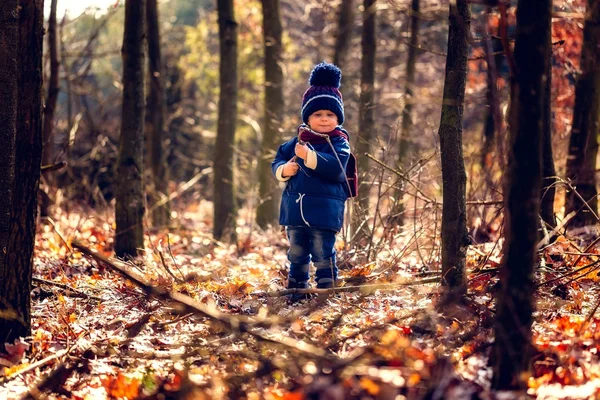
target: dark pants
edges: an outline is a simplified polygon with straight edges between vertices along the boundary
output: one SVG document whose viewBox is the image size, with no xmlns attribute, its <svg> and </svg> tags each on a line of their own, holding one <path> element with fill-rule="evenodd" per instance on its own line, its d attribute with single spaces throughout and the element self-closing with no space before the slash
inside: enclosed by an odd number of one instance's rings
<svg viewBox="0 0 600 400">
<path fill-rule="evenodd" d="M 316 274 L 315 279 L 318 288 L 334 287 L 334 283 L 337 278 L 338 270 L 336 264 L 336 252 L 334 247 L 336 234 L 334 231 L 304 227 L 287 227 L 287 234 L 290 244 L 290 248 L 288 252 L 288 259 L 290 263 L 289 281 L 288 288 L 301 288 L 308 287 L 309 273 L 309 266 L 311 259 L 316 268 Z"/>
</svg>

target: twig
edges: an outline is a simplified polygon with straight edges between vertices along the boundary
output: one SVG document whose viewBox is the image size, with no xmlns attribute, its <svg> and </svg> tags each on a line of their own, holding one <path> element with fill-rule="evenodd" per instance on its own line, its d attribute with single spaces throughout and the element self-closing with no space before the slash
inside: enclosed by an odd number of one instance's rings
<svg viewBox="0 0 600 400">
<path fill-rule="evenodd" d="M 503 200 L 496 200 L 486 199 L 484 200 L 474 200 L 466 201 L 466 204 L 469 205 L 501 205 L 503 204 Z"/>
<path fill-rule="evenodd" d="M 557 232 L 565 226 L 567 225 L 570 220 L 576 216 L 577 212 L 574 211 L 569 214 L 551 231 L 537 244 L 537 249 L 538 251 L 549 242 L 549 241 L 554 235 Z"/>
<path fill-rule="evenodd" d="M 52 227 L 55 232 L 60 238 L 65 245 L 69 252 L 72 252 L 72 249 L 68 242 L 65 238 L 61 231 L 58 229 L 55 223 L 52 218 L 48 217 L 43 217 Z"/>
<path fill-rule="evenodd" d="M 63 161 L 53 164 L 41 166 L 41 172 L 44 173 L 58 170 L 66 166 L 68 164 L 64 161 Z"/>
<path fill-rule="evenodd" d="M 368 245 L 367 250 L 367 259 L 369 261 L 372 249 L 373 241 L 377 227 L 377 217 L 381 201 L 381 194 L 383 181 L 384 171 L 382 168 L 381 170 L 380 180 L 378 186 L 378 194 L 375 209 L 373 215 L 373 227 L 372 227 Z"/>
<path fill-rule="evenodd" d="M 435 200 L 430 198 L 419 188 L 404 174 L 400 171 L 396 169 L 391 167 L 367 153 L 365 155 L 370 159 L 392 172 L 408 183 L 422 196 L 421 199 L 427 202 L 436 204 L 438 202 Z"/>
<path fill-rule="evenodd" d="M 148 213 L 149 213 L 157 208 L 162 206 L 168 202 L 173 200 L 181 195 L 190 188 L 204 176 L 208 175 L 213 171 L 212 167 L 207 167 L 198 173 L 187 182 L 179 187 L 179 189 L 168 196 L 165 196 L 160 200 L 149 208 Z"/>
<path fill-rule="evenodd" d="M 174 274 L 166 264 L 166 262 L 162 251 L 158 249 L 157 249 L 161 262 L 161 263 L 163 267 L 167 272 L 175 281 L 176 282 L 180 283 L 185 282 L 185 278 L 179 278 L 176 276 Z"/>
<path fill-rule="evenodd" d="M 572 252 L 566 251 L 562 254 L 571 255 L 575 255 L 580 257 L 600 257 L 600 254 L 596 253 L 592 253 Z M 578 262 L 574 262 L 573 265 L 576 265 L 577 263 Z M 577 261 L 580 259 L 576 260 Z"/>
<path fill-rule="evenodd" d="M 535 290 L 536 289 L 549 283 L 551 283 L 566 277 L 569 276 L 573 275 L 585 269 L 590 268 L 599 264 L 600 264 L 600 260 L 597 260 L 597 261 L 574 270 L 567 273 L 561 275 L 557 277 L 538 284 L 535 286 Z"/>
<path fill-rule="evenodd" d="M 45 284 L 57 287 L 67 291 L 66 295 L 69 295 L 68 291 L 71 291 L 84 297 L 99 301 L 105 301 L 101 298 L 84 292 L 80 290 L 61 283 L 56 282 L 43 279 L 42 278 L 32 277 L 33 282 L 36 282 L 41 284 Z"/>
<path fill-rule="evenodd" d="M 11 375 L 4 377 L 4 382 L 6 382 L 42 366 L 49 363 L 54 360 L 59 358 L 67 354 L 69 352 L 65 349 L 57 352 L 24 368 L 18 371 Z"/>
<path fill-rule="evenodd" d="M 582 253 L 588 253 L 599 241 L 600 243 L 600 237 L 598 237 L 585 248 Z M 580 254 L 578 258 L 574 261 L 573 266 L 576 267 L 578 263 L 581 259 L 583 256 L 583 254 Z"/>
</svg>

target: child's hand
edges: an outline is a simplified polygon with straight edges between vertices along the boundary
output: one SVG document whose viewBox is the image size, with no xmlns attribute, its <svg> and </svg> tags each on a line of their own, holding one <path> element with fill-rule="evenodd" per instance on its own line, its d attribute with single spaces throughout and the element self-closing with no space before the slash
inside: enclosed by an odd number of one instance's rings
<svg viewBox="0 0 600 400">
<path fill-rule="evenodd" d="M 295 155 L 304 160 L 306 160 L 309 149 L 307 145 L 305 144 L 303 144 L 297 143 L 295 147 Z"/>
<path fill-rule="evenodd" d="M 282 177 L 290 177 L 296 175 L 298 171 L 299 167 L 297 163 L 296 164 L 295 159 L 293 159 L 284 164 L 282 171 Z"/>
</svg>

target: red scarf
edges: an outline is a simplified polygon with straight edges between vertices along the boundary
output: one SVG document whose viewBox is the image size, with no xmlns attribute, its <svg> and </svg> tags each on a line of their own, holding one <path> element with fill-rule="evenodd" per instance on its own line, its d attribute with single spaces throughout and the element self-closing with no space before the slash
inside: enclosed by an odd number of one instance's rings
<svg viewBox="0 0 600 400">
<path fill-rule="evenodd" d="M 313 144 L 318 144 L 327 143 L 327 139 L 324 137 L 316 134 L 306 125 L 300 125 L 298 128 L 298 134 L 299 140 L 303 142 L 307 142 Z M 336 137 L 341 136 L 348 140 L 349 138 L 347 133 L 340 129 L 337 128 L 330 132 L 325 133 L 330 139 Z"/>
</svg>

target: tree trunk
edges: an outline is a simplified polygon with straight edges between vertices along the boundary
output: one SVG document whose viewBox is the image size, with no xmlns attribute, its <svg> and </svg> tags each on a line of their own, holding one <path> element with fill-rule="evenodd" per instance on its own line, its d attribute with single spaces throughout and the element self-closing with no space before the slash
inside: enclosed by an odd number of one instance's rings
<svg viewBox="0 0 600 400">
<path fill-rule="evenodd" d="M 262 148 L 262 154 L 259 160 L 259 195 L 260 203 L 257 210 L 257 223 L 263 228 L 270 224 L 277 223 L 279 192 L 277 182 L 273 179 L 270 166 L 271 161 L 277 148 L 277 140 L 280 134 L 284 106 L 282 60 L 282 29 L 279 0 L 262 0 L 265 59 L 265 119 Z"/>
<path fill-rule="evenodd" d="M 2 296 L 2 309 L 7 305 L 10 309 L 3 309 L 0 318 L 0 343 L 11 342 L 20 337 L 30 335 L 31 320 L 30 309 L 30 298 L 34 244 L 36 228 L 37 199 L 42 155 L 42 87 L 43 7 L 43 0 L 20 0 L 19 5 L 19 26 L 17 112 L 15 151 L 15 178 L 13 184 L 13 201 L 10 218 L 10 233 L 6 251 L 4 265 L 10 267 L 0 269 L 0 292 Z M 14 26 L 9 18 L 9 26 Z"/>
<path fill-rule="evenodd" d="M 466 227 L 466 175 L 464 163 L 462 144 L 462 133 L 463 113 L 467 68 L 468 44 L 471 18 L 470 7 L 467 0 L 457 0 L 456 6 L 450 5 L 449 27 L 443 101 L 439 131 L 443 186 L 443 212 L 441 233 L 442 237 L 442 284 L 450 293 L 458 298 L 466 293 L 466 282 L 465 271 L 466 249 L 469 243 L 468 235 Z"/>
<path fill-rule="evenodd" d="M 376 0 L 364 0 L 362 40 L 361 77 L 361 91 L 359 101 L 359 130 L 355 146 L 355 153 L 357 157 L 358 169 L 363 176 L 369 171 L 369 159 L 364 155 L 371 152 L 370 142 L 375 137 L 374 106 L 375 61 L 376 49 Z M 369 187 L 364 185 L 358 196 L 358 206 L 354 211 L 354 228 L 359 239 L 367 234 L 367 224 L 362 222 L 368 220 L 369 206 Z"/>
<path fill-rule="evenodd" d="M 0 109 L 0 233 L 0 276 L 4 275 L 6 266 L 4 256 L 10 232 L 9 228 L 12 194 L 12 185 L 14 178 L 14 155 L 17 109 L 17 79 L 18 69 L 17 65 L 18 43 L 18 21 L 17 14 L 18 0 L 5 0 L 0 3 L 0 98 L 2 102 Z"/>
<path fill-rule="evenodd" d="M 413 124 L 412 113 L 414 98 L 414 91 L 416 62 L 418 51 L 419 16 L 420 8 L 420 0 L 412 0 L 410 26 L 410 39 L 408 49 L 408 55 L 406 67 L 405 102 L 402 114 L 402 121 L 398 144 L 398 165 L 404 169 L 407 163 L 406 156 L 409 154 L 412 140 L 410 139 L 411 129 Z M 401 226 L 403 223 L 404 204 L 402 202 L 403 190 L 397 190 L 395 195 L 399 206 L 395 207 L 394 218 L 395 223 Z"/>
<path fill-rule="evenodd" d="M 218 120 L 218 127 L 214 163 L 214 225 L 213 234 L 216 239 L 223 239 L 233 242 L 237 241 L 236 228 L 237 211 L 234 198 L 234 179 L 233 170 L 236 121 L 237 117 L 237 25 L 234 14 L 233 0 L 217 0 L 218 12 L 220 47 L 220 86 Z"/>
<path fill-rule="evenodd" d="M 144 42 L 145 0 L 126 0 L 125 7 L 125 25 L 122 54 L 123 64 L 123 94 L 121 127 L 117 171 L 116 204 L 115 209 L 116 225 L 115 254 L 120 257 L 135 257 L 139 249 L 143 249 L 144 245 L 143 228 L 144 204 L 143 197 L 143 141 L 145 104 L 144 99 Z"/>
<path fill-rule="evenodd" d="M 529 366 L 531 351 L 531 330 L 533 306 L 533 269 L 536 257 L 536 244 L 538 240 L 539 203 L 542 178 L 542 150 L 544 130 L 545 106 L 545 83 L 549 60 L 548 37 L 551 27 L 551 0 L 519 0 L 517 8 L 517 23 L 514 55 L 516 68 L 511 78 L 510 135 L 511 146 L 508 157 L 507 179 L 505 183 L 505 227 L 506 239 L 500 276 L 501 288 L 498 296 L 494 349 L 495 361 L 492 385 L 497 389 L 523 389 L 527 387 L 526 372 Z"/>
<path fill-rule="evenodd" d="M 547 69 L 544 81 L 543 114 L 543 119 L 542 170 L 542 186 L 540 204 L 540 216 L 542 220 L 546 224 L 551 228 L 556 227 L 556 221 L 554 211 L 554 204 L 556 189 L 555 185 L 557 181 L 556 175 L 556 171 L 553 158 L 552 137 L 552 116 L 551 101 L 552 93 L 551 89 L 552 85 L 552 64 L 551 59 L 552 55 L 551 32 L 550 28 L 547 33 L 546 42 L 547 56 Z"/>
<path fill-rule="evenodd" d="M 354 8 L 354 0 L 342 0 L 339 7 L 338 23 L 338 27 L 334 49 L 333 63 L 343 70 L 347 56 L 348 51 L 352 37 L 351 33 L 352 33 L 355 17 Z"/>
<path fill-rule="evenodd" d="M 48 48 L 50 60 L 50 72 L 48 86 L 48 91 L 44 108 L 43 131 L 43 150 L 42 165 L 49 165 L 53 163 L 54 149 L 52 136 L 54 123 L 54 117 L 59 90 L 59 65 L 57 45 L 57 0 L 51 0 L 50 12 L 48 22 Z"/>
<path fill-rule="evenodd" d="M 588 202 L 589 207 L 597 214 L 598 207 L 595 174 L 598 145 L 597 134 L 600 129 L 600 52 L 598 48 L 600 44 L 600 0 L 588 0 L 588 6 L 584 28 L 584 34 L 580 66 L 581 72 L 576 84 L 573 123 L 569 146 L 569 152 L 567 160 L 567 176 L 583 199 Z M 571 191 L 567 193 L 566 206 L 566 213 L 578 211 L 576 217 L 571 220 L 571 226 L 584 226 L 596 223 L 595 217 L 576 194 Z"/>
<path fill-rule="evenodd" d="M 152 176 L 151 201 L 151 213 L 153 226 L 164 226 L 169 224 L 170 208 L 168 198 L 168 171 L 166 162 L 164 129 L 165 102 L 164 91 L 164 76 L 161 58 L 161 48 L 159 22 L 157 6 L 157 0 L 147 0 L 146 16 L 147 26 L 148 58 L 149 92 L 147 98 L 146 129 L 148 165 Z"/>
<path fill-rule="evenodd" d="M 481 166 L 490 187 L 493 185 L 491 174 L 491 170 L 493 166 L 492 154 L 493 152 L 496 133 L 500 134 L 502 125 L 500 107 L 500 100 L 497 88 L 497 82 L 499 67 L 502 61 L 502 54 L 494 54 L 503 52 L 502 43 L 500 39 L 495 37 L 490 37 L 489 28 L 489 22 L 486 23 L 486 28 L 484 32 L 486 36 L 486 43 L 487 81 L 488 89 L 486 94 L 488 102 L 485 114 L 483 137 L 483 145 L 481 159 Z M 488 21 L 491 11 L 489 8 L 486 13 Z"/>
<path fill-rule="evenodd" d="M 56 15 L 57 11 L 57 0 L 51 0 L 50 12 L 48 20 L 48 49 L 50 60 L 50 71 L 47 96 L 43 110 L 43 142 L 42 165 L 49 165 L 53 163 L 54 153 L 54 142 L 53 137 L 54 117 L 59 90 L 59 66 L 57 46 L 57 20 Z M 51 203 L 49 195 L 42 189 L 39 196 L 40 214 L 43 217 L 48 216 Z M 49 193 L 52 180 L 52 174 L 46 174 L 45 179 L 46 184 L 46 189 Z"/>
</svg>

